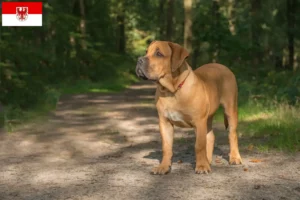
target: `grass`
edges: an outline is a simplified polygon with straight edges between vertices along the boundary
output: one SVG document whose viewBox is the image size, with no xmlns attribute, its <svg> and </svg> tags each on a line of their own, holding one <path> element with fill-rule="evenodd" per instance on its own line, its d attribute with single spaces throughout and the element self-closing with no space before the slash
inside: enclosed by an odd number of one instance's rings
<svg viewBox="0 0 300 200">
<path fill-rule="evenodd" d="M 118 92 L 124 89 L 134 82 L 138 81 L 137 80 L 137 79 L 134 75 L 130 74 L 124 74 L 124 75 L 112 80 L 108 80 L 96 82 L 92 82 L 88 80 L 81 80 L 71 83 L 65 83 L 61 86 L 60 91 L 63 94 L 72 94 L 93 93 L 109 93 Z"/>
<path fill-rule="evenodd" d="M 251 138 L 259 141 L 256 148 L 262 151 L 267 151 L 273 149 L 277 149 L 283 151 L 288 151 L 293 152 L 300 151 L 300 107 L 296 105 L 297 106 L 291 106 L 286 103 L 281 103 L 270 101 L 266 102 L 262 102 L 251 100 L 246 103 L 239 106 L 239 126 L 238 128 L 240 137 L 250 138 L 249 143 L 251 143 Z M 216 121 L 223 121 L 223 117 L 222 110 L 218 110 L 216 117 Z"/>
<path fill-rule="evenodd" d="M 22 125 L 28 122 L 32 122 L 33 121 L 36 123 L 42 122 L 47 120 L 49 112 L 55 109 L 55 105 L 47 104 L 40 104 L 36 106 L 29 110 L 24 111 L 17 107 L 10 106 L 5 108 L 4 117 L 4 127 L 6 131 L 11 132 L 15 130 Z"/>
</svg>

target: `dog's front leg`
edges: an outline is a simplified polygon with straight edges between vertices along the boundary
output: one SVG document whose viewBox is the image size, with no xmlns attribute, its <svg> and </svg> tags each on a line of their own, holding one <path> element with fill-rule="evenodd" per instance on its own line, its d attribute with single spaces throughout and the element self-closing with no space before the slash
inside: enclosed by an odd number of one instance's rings
<svg viewBox="0 0 300 200">
<path fill-rule="evenodd" d="M 206 144 L 207 124 L 207 120 L 205 119 L 199 119 L 201 120 L 197 120 L 196 127 L 195 126 L 196 140 L 195 146 L 196 164 L 195 173 L 200 174 L 206 174 L 211 171 L 210 165 L 207 156 Z"/>
<path fill-rule="evenodd" d="M 160 132 L 162 140 L 162 144 L 163 156 L 162 160 L 159 166 L 153 168 L 152 170 L 152 174 L 166 174 L 170 172 L 171 168 L 171 163 L 173 152 L 172 154 L 173 138 L 174 128 L 172 124 L 169 121 L 169 120 L 163 117 L 160 117 L 159 120 L 159 124 Z"/>
</svg>

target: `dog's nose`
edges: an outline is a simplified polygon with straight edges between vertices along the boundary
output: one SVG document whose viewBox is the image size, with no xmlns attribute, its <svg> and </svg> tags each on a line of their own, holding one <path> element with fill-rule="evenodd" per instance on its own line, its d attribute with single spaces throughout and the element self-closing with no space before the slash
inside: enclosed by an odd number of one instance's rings
<svg viewBox="0 0 300 200">
<path fill-rule="evenodd" d="M 138 64 L 143 64 L 144 60 L 143 57 L 139 57 L 138 60 Z"/>
</svg>

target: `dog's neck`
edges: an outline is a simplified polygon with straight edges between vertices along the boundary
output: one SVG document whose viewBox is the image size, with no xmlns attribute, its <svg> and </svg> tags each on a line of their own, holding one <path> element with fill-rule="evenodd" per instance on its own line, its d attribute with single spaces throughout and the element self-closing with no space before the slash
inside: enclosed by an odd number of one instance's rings
<svg viewBox="0 0 300 200">
<path fill-rule="evenodd" d="M 170 74 L 165 75 L 164 77 L 159 80 L 159 84 L 158 86 L 160 91 L 163 92 L 170 92 L 174 94 L 175 93 L 179 90 L 184 83 L 185 80 L 189 75 L 192 70 L 191 68 L 185 60 L 182 65 L 175 71 Z"/>
<path fill-rule="evenodd" d="M 190 67 L 186 61 L 184 61 L 182 65 L 174 72 L 172 73 L 173 81 L 172 81 L 175 88 L 176 89 L 178 89 L 178 86 L 183 83 L 184 83 L 184 81 L 187 77 L 189 74 L 191 69 L 190 68 Z"/>
</svg>

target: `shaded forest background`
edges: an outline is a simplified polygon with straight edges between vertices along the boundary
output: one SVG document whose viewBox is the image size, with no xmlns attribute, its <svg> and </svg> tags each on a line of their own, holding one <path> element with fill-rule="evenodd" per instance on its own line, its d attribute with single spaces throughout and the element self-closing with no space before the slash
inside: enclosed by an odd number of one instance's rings
<svg viewBox="0 0 300 200">
<path fill-rule="evenodd" d="M 144 54 L 147 46 L 151 40 L 168 40 L 184 45 L 190 52 L 189 62 L 193 68 L 209 62 L 218 62 L 226 65 L 236 74 L 239 86 L 240 104 L 246 104 L 250 102 L 261 102 L 265 104 L 285 102 L 288 109 L 297 107 L 300 96 L 300 68 L 299 64 L 300 56 L 300 0 L 142 0 L 71 0 L 67 1 L 55 0 L 43 1 L 43 27 L 1 27 L 0 40 L 0 97 L 1 107 L 5 107 L 4 120 L 12 121 L 25 111 L 38 108 L 54 109 L 59 96 L 64 93 L 116 91 L 137 80 L 134 75 L 135 61 L 137 57 Z"/>
</svg>

